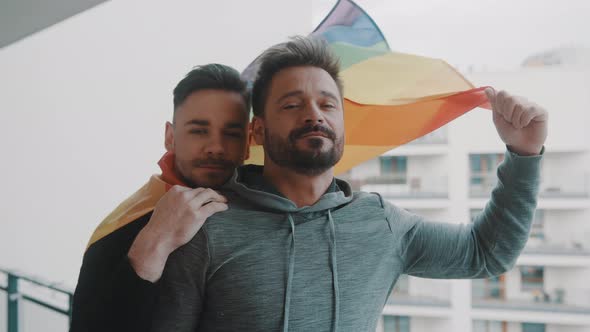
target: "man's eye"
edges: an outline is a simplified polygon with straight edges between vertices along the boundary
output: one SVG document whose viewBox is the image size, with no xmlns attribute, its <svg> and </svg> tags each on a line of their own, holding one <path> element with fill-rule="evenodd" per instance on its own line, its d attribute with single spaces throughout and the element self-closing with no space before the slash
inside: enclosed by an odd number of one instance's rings
<svg viewBox="0 0 590 332">
<path fill-rule="evenodd" d="M 286 110 L 299 108 L 299 104 L 288 104 L 286 105 L 282 108 Z"/>
<path fill-rule="evenodd" d="M 193 129 L 188 132 L 191 134 L 202 135 L 207 133 L 208 132 L 204 129 Z"/>
<path fill-rule="evenodd" d="M 324 104 L 323 107 L 326 108 L 332 109 L 336 107 L 334 104 L 328 103 L 329 104 Z"/>
</svg>

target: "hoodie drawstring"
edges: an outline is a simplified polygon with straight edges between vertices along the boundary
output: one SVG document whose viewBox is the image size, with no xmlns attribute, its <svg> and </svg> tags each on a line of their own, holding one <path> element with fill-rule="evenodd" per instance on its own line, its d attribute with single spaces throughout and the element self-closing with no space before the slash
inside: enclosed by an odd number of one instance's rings
<svg viewBox="0 0 590 332">
<path fill-rule="evenodd" d="M 333 280 L 333 288 L 335 300 L 335 306 L 333 330 L 334 332 L 338 330 L 340 302 L 338 278 L 336 247 L 336 238 L 335 225 L 330 210 L 328 210 L 328 217 L 330 228 L 330 238 L 331 236 L 330 248 L 331 264 Z M 283 332 L 288 332 L 290 307 L 291 297 L 292 281 L 294 269 L 295 257 L 295 225 L 292 216 L 289 212 L 287 215 L 291 229 L 291 243 L 289 255 L 289 263 L 287 283 L 285 294 L 283 319 Z"/>
<path fill-rule="evenodd" d="M 284 312 L 283 331 L 287 332 L 288 330 L 291 297 L 292 280 L 294 267 L 295 255 L 295 227 L 293 219 L 290 213 L 287 214 L 290 223 L 291 229 L 291 246 L 289 254 L 289 263 L 287 283 L 285 295 L 284 306 Z"/>
<path fill-rule="evenodd" d="M 337 267 L 336 244 L 336 237 L 335 226 L 330 210 L 328 210 L 328 217 L 329 221 L 332 240 L 331 245 L 331 263 L 333 279 L 333 287 L 335 298 L 335 307 L 334 320 L 333 331 L 337 331 L 338 327 L 339 319 L 340 295 L 339 297 L 338 271 Z"/>
</svg>

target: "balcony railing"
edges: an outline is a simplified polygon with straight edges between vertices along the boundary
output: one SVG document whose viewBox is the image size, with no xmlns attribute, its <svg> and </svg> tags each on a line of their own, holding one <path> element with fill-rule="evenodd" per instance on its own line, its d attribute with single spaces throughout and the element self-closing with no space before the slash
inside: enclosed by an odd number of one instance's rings
<svg viewBox="0 0 590 332">
<path fill-rule="evenodd" d="M 408 144 L 416 145 L 429 144 L 446 144 L 448 141 L 448 132 L 447 127 L 442 127 L 426 135 L 412 141 Z"/>
<path fill-rule="evenodd" d="M 424 289 L 416 290 L 401 289 L 396 286 L 393 291 L 387 302 L 388 305 L 398 305 L 421 306 L 448 307 L 451 305 L 450 298 L 450 287 L 447 283 L 434 280 L 429 280 L 432 287 L 428 287 Z"/>
<path fill-rule="evenodd" d="M 520 288 L 515 290 L 507 289 L 504 284 L 492 283 L 485 284 L 483 280 L 473 281 L 472 294 L 472 305 L 474 308 L 533 311 L 590 314 L 590 289 L 573 289 L 557 288 L 549 290 L 538 289 L 536 290 L 522 291 Z"/>
<path fill-rule="evenodd" d="M 574 173 L 569 172 L 556 176 L 547 176 L 541 180 L 539 196 L 545 198 L 586 198 L 590 197 L 590 177 L 589 173 Z M 496 185 L 498 180 L 495 172 L 472 172 L 470 176 L 470 193 L 471 197 L 485 197 L 489 196 L 492 190 Z"/>
<path fill-rule="evenodd" d="M 523 252 L 527 254 L 546 255 L 565 255 L 586 256 L 590 255 L 590 246 L 587 240 L 584 242 L 571 238 L 567 240 L 556 241 L 549 238 L 543 239 L 529 239 L 528 243 Z"/>
<path fill-rule="evenodd" d="M 357 180 L 357 184 L 361 190 L 371 192 L 378 192 L 386 197 L 397 198 L 448 198 L 448 182 L 446 177 L 442 176 L 438 177 L 430 176 L 418 176 L 414 177 L 410 176 L 393 174 L 389 175 L 388 174 Z"/>
<path fill-rule="evenodd" d="M 65 316 L 71 319 L 73 294 L 72 291 L 52 285 L 34 278 L 15 273 L 7 270 L 0 269 L 0 292 L 5 292 L 7 301 L 6 332 L 17 332 L 22 331 L 19 321 L 19 312 L 24 301 L 36 304 L 51 311 Z"/>
</svg>

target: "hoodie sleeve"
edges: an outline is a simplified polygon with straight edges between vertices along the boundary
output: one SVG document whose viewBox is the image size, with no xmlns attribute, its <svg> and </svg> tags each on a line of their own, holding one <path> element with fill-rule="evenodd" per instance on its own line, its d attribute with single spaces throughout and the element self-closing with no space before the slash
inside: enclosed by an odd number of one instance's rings
<svg viewBox="0 0 590 332">
<path fill-rule="evenodd" d="M 150 316 L 153 309 L 157 293 L 157 285 L 140 278 L 130 264 L 127 255 L 130 246 L 139 231 L 145 226 L 151 214 L 149 214 L 110 234 L 88 248 L 84 255 L 77 286 L 73 298 L 73 311 L 70 332 L 109 331 L 132 331 L 146 330 L 148 322 L 145 317 Z"/>
<path fill-rule="evenodd" d="M 474 219 L 473 223 L 455 224 L 432 222 L 391 205 L 387 206 L 387 217 L 394 233 L 401 234 L 400 243 L 401 257 L 404 262 L 404 273 L 414 276 L 432 278 L 483 278 L 499 275 L 511 269 L 526 244 L 536 207 L 542 156 L 522 157 L 507 150 L 504 161 L 497 169 L 498 182 L 483 212 Z"/>
<path fill-rule="evenodd" d="M 168 259 L 162 276 L 158 284 L 159 291 L 156 310 L 153 319 L 152 331 L 159 332 L 175 331 L 180 332 L 193 332 L 197 330 L 205 296 L 206 277 L 209 265 L 209 255 L 207 235 L 205 228 L 202 228 L 192 240 L 172 253 Z"/>
</svg>

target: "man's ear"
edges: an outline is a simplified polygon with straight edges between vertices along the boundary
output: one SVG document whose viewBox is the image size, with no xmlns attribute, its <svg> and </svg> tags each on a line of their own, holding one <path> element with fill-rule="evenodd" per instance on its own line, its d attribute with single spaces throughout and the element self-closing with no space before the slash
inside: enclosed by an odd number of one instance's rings
<svg viewBox="0 0 590 332">
<path fill-rule="evenodd" d="M 250 158 L 250 139 L 248 139 L 248 144 L 246 144 L 245 150 L 244 157 L 242 161 L 242 164 L 244 164 L 244 162 Z"/>
<path fill-rule="evenodd" d="M 263 145 L 264 139 L 265 126 L 263 117 L 255 116 L 252 119 L 252 135 L 257 145 Z"/>
<path fill-rule="evenodd" d="M 249 122 L 247 126 L 247 131 L 246 136 L 247 134 L 246 141 L 244 155 L 242 162 L 242 164 L 247 160 L 249 159 L 250 155 L 250 145 L 252 144 L 253 136 L 252 131 L 252 127 L 253 123 L 251 122 Z"/>
<path fill-rule="evenodd" d="M 166 122 L 165 129 L 165 147 L 168 152 L 174 152 L 174 126 L 171 122 Z"/>
</svg>

